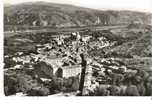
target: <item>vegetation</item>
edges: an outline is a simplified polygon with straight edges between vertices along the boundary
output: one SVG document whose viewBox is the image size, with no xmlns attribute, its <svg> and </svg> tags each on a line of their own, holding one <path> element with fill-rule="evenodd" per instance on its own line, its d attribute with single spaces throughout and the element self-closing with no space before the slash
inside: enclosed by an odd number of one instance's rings
<svg viewBox="0 0 152 100">
<path fill-rule="evenodd" d="M 138 21 L 143 24 L 147 24 L 151 21 L 149 21 L 152 15 L 150 14 L 142 13 L 138 12 L 122 11 L 102 11 L 85 8 L 73 6 L 71 5 L 65 5 L 49 3 L 42 2 L 38 2 L 36 3 L 26 3 L 19 5 L 10 5 L 5 7 L 4 10 L 4 18 L 5 30 L 10 30 L 10 28 L 15 29 L 15 28 L 19 28 L 21 25 L 25 28 L 29 26 L 42 26 L 61 27 L 70 27 L 74 26 L 75 27 L 79 26 L 104 25 L 126 24 L 129 24 L 133 22 L 135 18 L 135 21 Z M 12 27 L 9 25 L 16 25 L 16 27 Z"/>
</svg>

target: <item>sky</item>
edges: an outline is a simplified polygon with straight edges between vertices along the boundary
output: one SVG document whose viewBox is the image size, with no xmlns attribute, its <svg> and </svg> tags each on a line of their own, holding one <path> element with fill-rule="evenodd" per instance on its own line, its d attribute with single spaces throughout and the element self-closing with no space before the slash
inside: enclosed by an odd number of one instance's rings
<svg viewBox="0 0 152 100">
<path fill-rule="evenodd" d="M 130 10 L 135 11 L 150 12 L 152 13 L 152 0 L 4 0 L 4 4 L 17 4 L 25 2 L 30 2 L 43 1 L 55 3 L 70 4 L 83 7 L 91 8 L 95 9 L 108 10 Z"/>
</svg>

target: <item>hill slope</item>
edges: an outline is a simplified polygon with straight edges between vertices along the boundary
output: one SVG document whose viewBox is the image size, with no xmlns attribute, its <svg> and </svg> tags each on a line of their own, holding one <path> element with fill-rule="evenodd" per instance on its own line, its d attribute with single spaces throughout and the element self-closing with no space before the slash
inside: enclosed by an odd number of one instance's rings
<svg viewBox="0 0 152 100">
<path fill-rule="evenodd" d="M 30 3 L 24 3 L 22 4 L 5 6 L 4 9 L 4 24 L 7 25 L 23 25 L 40 26 L 44 26 L 63 27 L 80 26 L 95 25 L 99 25 L 118 24 L 128 24 L 134 21 L 144 24 L 149 24 L 152 16 L 151 14 L 137 12 L 123 11 L 102 11 L 86 8 L 79 7 L 70 5 L 58 4 L 43 2 L 38 2 L 34 3 L 28 2 Z"/>
</svg>

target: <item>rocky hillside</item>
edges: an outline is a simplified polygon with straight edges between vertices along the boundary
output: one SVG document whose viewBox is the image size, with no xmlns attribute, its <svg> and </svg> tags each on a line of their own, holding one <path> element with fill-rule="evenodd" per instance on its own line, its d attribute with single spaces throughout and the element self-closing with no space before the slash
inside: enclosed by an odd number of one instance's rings
<svg viewBox="0 0 152 100">
<path fill-rule="evenodd" d="M 36 26 L 42 26 L 61 27 L 72 27 L 79 26 L 96 25 L 100 25 L 119 24 L 128 24 L 133 22 L 138 23 L 146 24 L 150 24 L 151 20 L 152 14 L 143 13 L 139 12 L 121 11 L 103 11 L 86 8 L 79 7 L 71 5 L 57 4 L 52 3 L 40 2 L 33 3 L 29 2 L 30 3 L 26 3 L 15 5 L 8 5 L 4 7 L 4 24 L 7 25 L 22 25 L 27 26 L 25 25 Z"/>
</svg>

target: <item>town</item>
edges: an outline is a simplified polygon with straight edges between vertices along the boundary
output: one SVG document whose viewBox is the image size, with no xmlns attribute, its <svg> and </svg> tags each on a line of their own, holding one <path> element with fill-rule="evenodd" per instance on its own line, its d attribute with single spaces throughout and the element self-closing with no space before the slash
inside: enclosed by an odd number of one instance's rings
<svg viewBox="0 0 152 100">
<path fill-rule="evenodd" d="M 19 96 L 23 97 L 32 96 L 50 96 L 48 97 L 57 96 L 152 96 L 152 13 L 143 11 L 137 11 L 137 4 L 135 4 L 135 11 L 130 10 L 121 5 L 122 9 L 118 10 L 112 9 L 111 5 L 107 10 L 103 9 L 96 9 L 83 6 L 88 4 L 90 0 L 79 6 L 69 0 L 68 1 L 72 4 L 62 4 L 57 0 L 52 1 L 57 2 L 57 4 L 50 1 L 46 2 L 42 0 L 28 2 L 20 0 L 21 1 L 13 1 L 12 4 L 4 4 L 4 15 L 3 13 L 4 21 L 4 40 L 3 49 L 4 53 L 3 57 L 4 89 L 5 96 Z M 105 2 L 94 2 L 100 7 Z M 13 4 L 13 3 L 22 1 L 24 3 Z M 116 1 L 111 4 L 120 4 Z M 145 9 L 146 5 L 140 8 Z M 89 4 L 91 7 L 92 3 Z M 145 0 L 143 4 L 145 4 Z M 77 1 L 81 0 L 74 0 Z"/>
<path fill-rule="evenodd" d="M 13 95 L 13 94 L 34 96 L 35 95 L 41 95 L 45 96 L 52 95 L 75 95 L 98 96 L 128 96 L 132 95 L 137 96 L 152 95 L 149 93 L 152 93 L 149 86 L 151 86 L 152 78 L 149 73 L 141 69 L 128 67 L 119 57 L 104 57 L 106 48 L 109 48 L 117 45 L 119 41 L 115 40 L 110 40 L 103 36 L 105 35 L 97 34 L 101 32 L 92 32 L 87 30 L 83 32 L 69 32 L 65 34 L 60 33 L 50 36 L 49 40 L 45 39 L 49 37 L 44 36 L 45 33 L 40 35 L 43 38 L 38 40 L 39 44 L 36 44 L 34 48 L 28 52 L 21 51 L 17 52 L 12 55 L 5 55 L 3 58 L 7 60 L 4 66 L 5 87 L 5 91 L 6 95 Z M 91 52 L 99 50 L 104 50 L 100 53 L 104 56 L 97 55 Z M 81 77 L 84 76 L 83 88 L 80 88 L 81 84 Z M 27 41 L 32 42 L 27 39 L 17 39 L 17 41 Z M 81 73 L 84 65 L 86 69 L 84 74 Z M 145 82 L 148 82 L 145 88 Z M 102 31 L 104 34 L 105 30 Z M 43 42 L 43 40 L 48 42 Z M 81 59 L 85 59 L 84 61 Z"/>
</svg>

